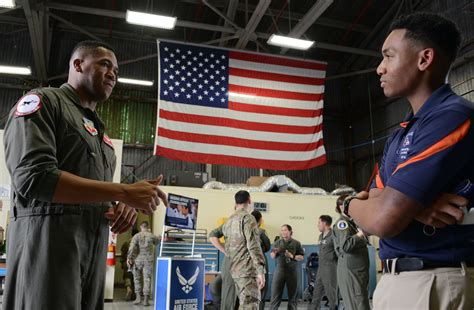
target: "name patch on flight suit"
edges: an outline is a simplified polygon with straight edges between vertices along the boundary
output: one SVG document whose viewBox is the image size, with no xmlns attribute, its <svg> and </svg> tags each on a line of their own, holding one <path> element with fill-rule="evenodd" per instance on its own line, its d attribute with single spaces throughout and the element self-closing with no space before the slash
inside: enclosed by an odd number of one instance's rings
<svg viewBox="0 0 474 310">
<path fill-rule="evenodd" d="M 112 141 L 108 136 L 108 135 L 104 133 L 103 140 L 105 143 L 113 149 L 114 149 L 114 147 Z"/>
<path fill-rule="evenodd" d="M 15 116 L 24 116 L 32 114 L 41 108 L 41 98 L 39 94 L 28 94 L 24 96 L 23 96 L 18 102 L 16 106 Z"/>
<path fill-rule="evenodd" d="M 93 136 L 99 135 L 98 134 L 98 132 L 94 125 L 93 121 L 90 120 L 85 117 L 83 117 L 83 121 L 85 129 Z"/>
<path fill-rule="evenodd" d="M 337 228 L 340 230 L 344 230 L 348 228 L 348 223 L 346 221 L 342 220 L 337 223 Z"/>
</svg>

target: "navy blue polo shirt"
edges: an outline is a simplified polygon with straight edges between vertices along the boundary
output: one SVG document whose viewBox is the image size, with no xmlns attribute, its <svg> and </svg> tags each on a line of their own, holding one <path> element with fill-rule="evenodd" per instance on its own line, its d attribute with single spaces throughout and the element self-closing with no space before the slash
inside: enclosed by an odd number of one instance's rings
<svg viewBox="0 0 474 310">
<path fill-rule="evenodd" d="M 474 131 L 473 127 L 474 107 L 472 103 L 457 95 L 451 90 L 450 86 L 446 84 L 437 89 L 428 99 L 417 113 L 410 116 L 388 140 L 385 147 L 380 169 L 375 183 L 377 187 L 392 187 L 427 207 L 443 192 L 452 193 L 460 183 L 466 180 L 474 181 Z M 384 259 L 400 257 L 416 257 L 439 262 L 446 262 L 453 263 L 461 261 L 474 261 L 474 225 L 452 225 L 439 229 L 431 236 L 424 233 L 424 225 L 414 219 L 405 230 L 395 237 L 380 239 L 380 257 Z M 470 199 L 470 206 L 474 206 L 474 199 Z"/>
</svg>

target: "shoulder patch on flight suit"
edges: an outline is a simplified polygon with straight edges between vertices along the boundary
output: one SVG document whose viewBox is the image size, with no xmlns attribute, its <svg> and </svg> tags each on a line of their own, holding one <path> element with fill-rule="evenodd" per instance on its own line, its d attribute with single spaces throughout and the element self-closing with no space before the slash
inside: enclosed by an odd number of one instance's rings
<svg viewBox="0 0 474 310">
<path fill-rule="evenodd" d="M 98 132 L 92 120 L 87 119 L 89 118 L 83 117 L 83 121 L 85 129 L 93 136 L 99 135 L 98 134 Z"/>
<path fill-rule="evenodd" d="M 108 135 L 104 133 L 103 137 L 103 141 L 109 146 L 113 149 L 114 149 L 114 147 L 112 141 L 108 136 Z"/>
<path fill-rule="evenodd" d="M 15 116 L 24 116 L 32 114 L 41 108 L 42 97 L 38 94 L 34 93 L 32 94 L 28 94 L 22 97 L 18 102 L 16 106 Z"/>
<path fill-rule="evenodd" d="M 348 223 L 344 220 L 342 220 L 337 223 L 337 228 L 340 230 L 344 230 L 348 228 Z"/>
</svg>

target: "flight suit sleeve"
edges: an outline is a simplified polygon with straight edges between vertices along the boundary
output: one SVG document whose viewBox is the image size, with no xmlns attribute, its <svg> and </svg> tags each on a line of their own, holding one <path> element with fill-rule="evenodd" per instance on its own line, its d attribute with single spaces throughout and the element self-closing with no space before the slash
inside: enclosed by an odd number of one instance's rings
<svg viewBox="0 0 474 310">
<path fill-rule="evenodd" d="M 223 231 L 223 225 L 220 225 L 220 226 L 216 228 L 209 233 L 209 238 L 213 237 L 220 238 L 224 236 Z"/>
<path fill-rule="evenodd" d="M 58 182 L 60 172 L 56 155 L 56 127 L 59 122 L 59 108 L 51 103 L 46 96 L 36 92 L 32 92 L 28 95 L 37 95 L 40 99 L 40 107 L 35 111 L 27 115 L 20 116 L 16 115 L 17 107 L 13 108 L 5 127 L 5 154 L 7 167 L 10 173 L 12 184 L 18 194 L 23 197 L 29 199 L 36 199 L 42 201 L 52 201 L 56 186 Z M 20 100 L 17 105 L 21 104 L 24 101 Z"/>
<path fill-rule="evenodd" d="M 270 240 L 267 235 L 265 230 L 261 229 L 260 232 L 260 240 L 262 251 L 265 253 L 269 251 L 271 247 L 271 243 Z"/>
<path fill-rule="evenodd" d="M 296 251 L 294 255 L 300 255 L 304 256 L 305 253 L 303 248 L 300 242 L 297 242 L 296 249 Z"/>
<path fill-rule="evenodd" d="M 255 268 L 258 274 L 265 274 L 265 262 L 262 250 L 260 246 L 260 240 L 258 226 L 253 216 L 249 215 L 245 215 L 242 220 L 242 226 L 244 236 L 246 240 L 246 245 L 253 262 Z"/>
<path fill-rule="evenodd" d="M 345 253 L 350 253 L 359 248 L 366 247 L 367 245 L 367 241 L 365 238 L 361 238 L 354 234 L 353 230 L 345 220 L 339 220 L 335 225 L 334 233 L 333 234 L 335 251 Z"/>
<path fill-rule="evenodd" d="M 130 245 L 128 253 L 127 258 L 133 261 L 138 255 L 139 254 L 138 235 L 140 234 L 136 234 L 132 239 L 130 243 Z"/>
</svg>

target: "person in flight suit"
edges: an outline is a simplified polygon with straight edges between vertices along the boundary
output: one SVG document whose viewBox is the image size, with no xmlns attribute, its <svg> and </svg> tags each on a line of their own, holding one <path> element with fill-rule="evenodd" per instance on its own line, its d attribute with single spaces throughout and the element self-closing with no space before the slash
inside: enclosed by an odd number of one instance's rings
<svg viewBox="0 0 474 310">
<path fill-rule="evenodd" d="M 474 174 L 474 108 L 473 103 L 455 94 L 446 80 L 461 44 L 461 35 L 454 22 L 436 14 L 419 12 L 400 17 L 393 22 L 381 50 L 383 58 L 377 69 L 383 91 L 387 97 L 405 97 L 413 110 L 387 140 L 377 175 L 369 193 L 363 192 L 344 201 L 344 214 L 352 218 L 363 231 L 380 237 L 380 255 L 384 272 L 374 292 L 373 303 L 375 309 L 474 309 L 474 226 L 471 221 L 473 214 L 467 211 L 474 206 L 473 188 Z"/>
<path fill-rule="evenodd" d="M 235 211 L 229 218 L 222 228 L 226 242 L 225 243 L 225 253 L 229 256 L 231 274 L 235 284 L 237 294 L 239 298 L 239 309 L 245 309 L 258 310 L 260 299 L 260 291 L 265 285 L 265 262 L 260 244 L 258 227 L 254 217 L 248 213 L 251 206 L 250 194 L 246 191 L 240 190 L 235 195 Z"/>
<path fill-rule="evenodd" d="M 68 81 L 59 88 L 40 88 L 32 90 L 22 97 L 12 109 L 5 127 L 4 137 L 6 164 L 12 180 L 12 216 L 8 229 L 8 270 L 3 301 L 3 309 L 73 310 L 78 309 L 103 309 L 107 243 L 110 225 L 113 232 L 119 233 L 133 226 L 137 216 L 136 208 L 152 215 L 161 197 L 166 205 L 166 195 L 157 188 L 163 176 L 153 181 L 141 181 L 134 184 L 117 184 L 112 182 L 115 165 L 115 156 L 112 142 L 105 132 L 103 124 L 95 110 L 97 104 L 109 97 L 116 83 L 118 71 L 117 62 L 113 49 L 104 43 L 92 41 L 83 41 L 74 48 L 70 59 Z M 119 201 L 118 205 L 112 206 L 114 201 Z"/>
<path fill-rule="evenodd" d="M 337 257 L 335 253 L 333 239 L 332 228 L 331 230 L 332 218 L 328 215 L 323 215 L 319 217 L 318 228 L 321 233 L 319 237 L 319 267 L 317 272 L 312 301 L 308 305 L 308 309 L 320 309 L 322 299 L 325 294 L 329 300 L 329 309 L 336 309 L 337 297 Z"/>
<path fill-rule="evenodd" d="M 153 270 L 154 254 L 154 246 L 159 243 L 159 238 L 150 232 L 149 223 L 145 221 L 139 226 L 141 231 L 134 236 L 131 241 L 127 257 L 127 265 L 132 268 L 136 298 L 134 304 L 140 304 L 142 301 L 141 296 L 143 292 L 143 306 L 149 306 L 149 301 L 151 290 L 151 283 Z M 143 287 L 142 284 L 142 279 L 143 281 Z"/>
<path fill-rule="evenodd" d="M 286 283 L 288 294 L 288 304 L 287 308 L 293 310 L 297 310 L 297 293 L 299 269 L 299 263 L 297 262 L 304 260 L 304 250 L 302 247 L 300 242 L 292 238 L 293 231 L 291 226 L 287 224 L 281 226 L 281 238 L 274 242 L 270 256 L 277 261 L 272 281 L 271 292 L 271 302 L 270 309 L 277 310 L 281 302 L 284 287 Z"/>
<path fill-rule="evenodd" d="M 336 206 L 336 211 L 341 215 L 334 225 L 332 231 L 335 252 L 338 258 L 337 263 L 337 283 L 344 302 L 345 309 L 352 310 L 370 310 L 368 295 L 369 281 L 369 261 L 367 244 L 369 243 L 363 232 L 359 230 L 357 226 L 353 221 L 342 215 L 342 207 L 344 200 L 348 195 L 342 195 L 337 199 Z"/>
<path fill-rule="evenodd" d="M 225 249 L 225 246 L 218 240 L 224 236 L 223 231 L 223 224 L 210 232 L 209 237 L 210 242 L 221 252 L 224 254 L 224 257 L 221 268 L 221 274 L 212 282 L 213 291 L 218 291 L 220 295 L 220 299 L 212 299 L 215 304 L 216 308 L 223 309 L 227 309 L 231 310 L 236 308 L 238 304 L 238 300 L 236 295 L 235 284 L 230 271 L 230 261 Z"/>
<path fill-rule="evenodd" d="M 251 213 L 254 217 L 257 222 L 259 229 L 260 244 L 262 249 L 263 254 L 264 252 L 265 264 L 265 269 L 268 270 L 268 261 L 266 255 L 265 257 L 265 253 L 269 251 L 271 247 L 271 242 L 267 235 L 265 230 L 261 227 L 263 220 L 262 215 L 260 211 L 255 210 Z M 259 306 L 259 310 L 263 310 L 265 306 L 265 300 L 264 300 L 268 286 L 266 285 L 261 291 L 261 300 Z M 265 283 L 268 283 L 268 271 L 265 275 Z"/>
</svg>

